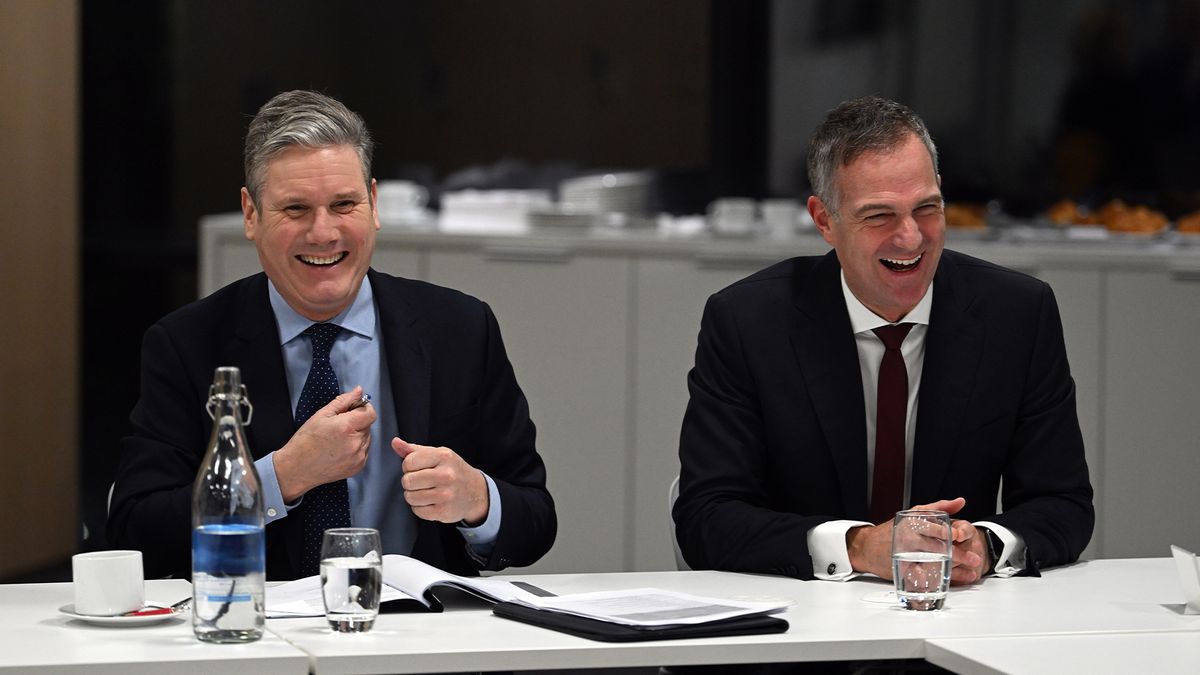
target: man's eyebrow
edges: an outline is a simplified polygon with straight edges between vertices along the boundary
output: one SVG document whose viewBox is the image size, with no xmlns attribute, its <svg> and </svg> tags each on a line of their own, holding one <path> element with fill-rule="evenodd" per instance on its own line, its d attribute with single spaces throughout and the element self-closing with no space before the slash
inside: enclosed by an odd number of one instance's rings
<svg viewBox="0 0 1200 675">
<path fill-rule="evenodd" d="M 284 195 L 270 201 L 270 203 L 275 206 L 299 204 L 307 203 L 307 199 L 298 195 Z"/>
<path fill-rule="evenodd" d="M 895 204 L 889 203 L 867 203 L 859 207 L 852 211 L 852 215 L 860 215 L 867 212 L 875 210 L 888 211 L 893 211 L 897 210 Z M 933 204 L 941 205 L 943 202 L 943 196 L 939 193 L 933 193 L 919 200 L 916 204 L 917 208 Z"/>
<path fill-rule="evenodd" d="M 894 211 L 895 209 L 894 205 L 885 203 L 868 203 L 856 208 L 852 213 L 855 215 L 859 215 L 868 211 L 879 210 L 890 211 Z"/>
</svg>

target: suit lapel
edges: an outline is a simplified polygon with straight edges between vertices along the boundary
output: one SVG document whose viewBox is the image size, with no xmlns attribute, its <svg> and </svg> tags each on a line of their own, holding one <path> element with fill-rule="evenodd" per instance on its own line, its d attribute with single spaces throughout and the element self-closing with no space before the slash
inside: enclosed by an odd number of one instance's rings
<svg viewBox="0 0 1200 675">
<path fill-rule="evenodd" d="M 851 518 L 865 518 L 867 513 L 867 474 L 865 412 L 857 351 L 840 284 L 840 269 L 834 252 L 829 252 L 808 274 L 808 278 L 796 280 L 800 286 L 795 295 L 799 315 L 790 341 L 813 406 L 835 466 L 845 513 Z"/>
<path fill-rule="evenodd" d="M 411 443 L 429 444 L 429 435 L 432 388 L 431 381 L 431 363 L 420 322 L 421 314 L 408 298 L 404 284 L 408 282 L 369 270 L 369 275 L 380 321 L 379 336 L 382 340 L 384 363 L 391 388 L 399 437 Z M 445 566 L 447 558 L 441 548 L 442 540 L 436 523 L 417 518 L 412 556 L 435 565 Z"/>
<path fill-rule="evenodd" d="M 265 275 L 259 274 L 249 284 L 239 301 L 235 335 L 227 346 L 223 355 L 223 362 L 240 368 L 254 412 L 247 430 L 253 454 L 257 458 L 278 449 L 288 442 L 295 430 L 293 414 L 276 323 L 269 302 Z"/>
<path fill-rule="evenodd" d="M 940 493 L 940 486 L 953 457 L 962 422 L 975 387 L 984 347 L 985 336 L 981 324 L 968 312 L 972 299 L 951 257 L 944 252 L 934 282 L 934 297 L 926 343 L 924 363 L 920 387 L 911 484 L 911 502 L 918 504 L 957 495 Z"/>
<path fill-rule="evenodd" d="M 431 388 L 431 366 L 428 351 L 422 342 L 423 333 L 420 329 L 420 314 L 407 298 L 401 281 L 370 270 L 369 274 L 380 318 L 380 337 L 393 399 L 399 435 L 404 440 L 420 444 L 427 444 L 430 424 Z"/>
</svg>

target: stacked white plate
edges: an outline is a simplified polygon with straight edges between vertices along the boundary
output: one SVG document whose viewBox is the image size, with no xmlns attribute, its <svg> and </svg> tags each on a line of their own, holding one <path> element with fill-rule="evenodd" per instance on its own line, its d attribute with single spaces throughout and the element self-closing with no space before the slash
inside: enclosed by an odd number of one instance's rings
<svg viewBox="0 0 1200 675">
<path fill-rule="evenodd" d="M 536 190 L 463 190 L 442 194 L 438 228 L 443 232 L 457 234 L 526 234 L 530 229 L 530 213 L 537 211 L 544 211 L 552 206 L 549 192 Z"/>
<path fill-rule="evenodd" d="M 648 212 L 651 204 L 653 177 L 650 172 L 617 172 L 582 176 L 562 181 L 559 186 L 559 205 L 562 212 L 569 213 L 581 213 L 600 214 L 613 212 L 639 214 Z"/>
</svg>

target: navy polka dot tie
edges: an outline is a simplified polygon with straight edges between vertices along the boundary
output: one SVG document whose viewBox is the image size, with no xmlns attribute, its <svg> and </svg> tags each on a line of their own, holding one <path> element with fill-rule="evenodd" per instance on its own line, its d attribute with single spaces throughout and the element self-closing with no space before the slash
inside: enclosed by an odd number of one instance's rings
<svg viewBox="0 0 1200 675">
<path fill-rule="evenodd" d="M 318 573 L 322 536 L 325 529 L 350 526 L 350 519 L 347 483 L 344 479 L 314 487 L 305 494 L 303 507 L 304 535 L 300 575 L 310 576 Z M 312 363 L 296 408 L 295 419 L 297 429 L 318 410 L 326 405 L 341 392 L 337 377 L 330 364 L 330 348 L 341 331 L 338 325 L 327 323 L 314 324 L 304 331 L 312 346 Z"/>
</svg>

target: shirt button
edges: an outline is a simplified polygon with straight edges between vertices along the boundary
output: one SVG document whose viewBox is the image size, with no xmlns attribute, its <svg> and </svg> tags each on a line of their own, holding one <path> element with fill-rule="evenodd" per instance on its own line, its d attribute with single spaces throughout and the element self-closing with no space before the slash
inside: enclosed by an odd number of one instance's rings
<svg viewBox="0 0 1200 675">
<path fill-rule="evenodd" d="M 827 574 L 832 576 L 836 573 L 837 569 L 836 563 L 831 562 L 827 568 Z"/>
<path fill-rule="evenodd" d="M 266 512 L 267 516 L 271 517 L 275 517 L 277 514 L 277 510 L 274 508 L 268 508 Z"/>
</svg>

